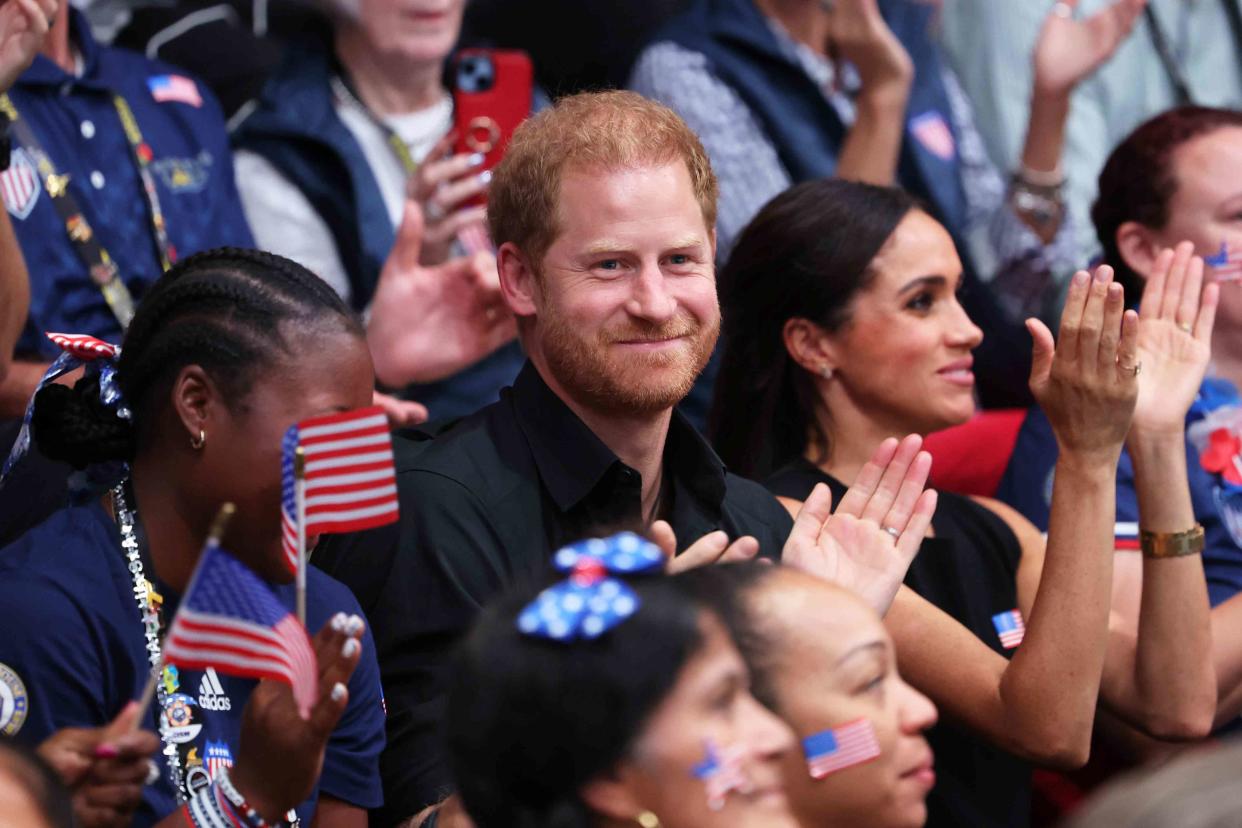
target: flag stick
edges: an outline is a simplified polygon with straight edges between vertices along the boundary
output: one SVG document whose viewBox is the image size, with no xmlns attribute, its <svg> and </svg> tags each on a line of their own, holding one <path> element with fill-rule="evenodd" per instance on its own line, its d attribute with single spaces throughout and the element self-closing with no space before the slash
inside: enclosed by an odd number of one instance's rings
<svg viewBox="0 0 1242 828">
<path fill-rule="evenodd" d="M 186 600 L 191 593 L 197 580 L 208 550 L 218 547 L 228 524 L 235 512 L 234 503 L 226 502 L 220 508 L 210 527 L 203 551 L 196 563 L 186 588 L 182 594 L 182 601 Z M 141 724 L 155 695 L 157 684 L 162 678 L 164 667 L 163 651 L 158 663 L 152 668 L 139 700 L 139 711 L 135 721 L 134 730 L 141 729 Z M 172 622 L 169 622 L 168 629 L 172 628 Z"/>
<path fill-rule="evenodd" d="M 307 559 L 305 526 L 306 522 L 305 454 L 303 447 L 299 446 L 295 449 L 294 465 L 297 559 L 296 588 L 296 607 L 298 620 L 305 628 L 306 620 L 306 575 Z"/>
</svg>

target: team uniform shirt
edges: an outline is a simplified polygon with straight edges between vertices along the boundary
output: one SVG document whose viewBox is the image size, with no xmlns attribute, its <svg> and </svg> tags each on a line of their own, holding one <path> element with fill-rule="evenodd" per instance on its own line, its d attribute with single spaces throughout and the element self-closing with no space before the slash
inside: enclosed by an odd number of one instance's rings
<svg viewBox="0 0 1242 828">
<path fill-rule="evenodd" d="M 150 673 L 143 628 L 117 526 L 98 503 L 62 510 L 0 553 L 0 616 L 4 619 L 0 645 L 0 732 L 32 747 L 63 727 L 96 727 L 111 721 L 129 700 L 139 698 Z M 166 674 L 166 710 L 160 711 L 154 701 L 143 727 L 159 732 L 158 717 L 166 719 L 180 758 L 182 779 L 196 791 L 236 758 L 244 706 L 257 682 L 212 670 L 170 669 Z M 326 795 L 366 809 L 380 806 L 379 757 L 384 745 L 384 708 L 374 644 L 368 629 L 362 641 L 362 657 L 349 682 L 349 704 L 330 739 L 321 776 L 311 796 L 296 809 L 306 826 L 320 796 Z M 355 599 L 344 586 L 311 566 L 307 573 L 307 618 L 309 630 L 317 631 L 337 612 L 362 614 Z M 133 825 L 150 826 L 177 808 L 169 767 L 163 754 L 152 756 L 161 771 L 159 781 L 146 788 Z M 154 589 L 163 596 L 165 629 L 175 613 L 177 597 L 156 581 Z M 274 587 L 281 602 L 292 609 L 295 597 L 293 584 Z"/>
<path fill-rule="evenodd" d="M 178 259 L 214 246 L 254 246 L 236 188 L 226 128 L 219 106 L 204 86 L 172 67 L 128 51 L 101 46 L 92 37 L 81 13 L 71 12 L 71 38 L 80 55 L 79 74 L 68 74 L 45 56 L 38 56 L 9 93 L 21 119 L 27 123 L 59 174 L 69 175 L 68 190 L 136 301 L 163 269 L 146 192 L 114 101 L 114 94 L 125 99 L 151 152 L 150 168 L 171 247 Z M 41 336 L 47 330 L 87 333 L 116 343 L 122 329 L 90 275 L 38 173 L 34 159 L 14 136 L 11 165 L 0 177 L 0 192 L 8 210 L 32 280 L 29 319 L 15 351 L 19 356 L 52 358 L 57 348 Z"/>
</svg>

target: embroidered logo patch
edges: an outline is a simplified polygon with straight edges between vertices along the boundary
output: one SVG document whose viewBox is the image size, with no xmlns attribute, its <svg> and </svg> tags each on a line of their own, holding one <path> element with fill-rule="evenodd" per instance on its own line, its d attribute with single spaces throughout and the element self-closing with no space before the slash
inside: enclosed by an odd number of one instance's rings
<svg viewBox="0 0 1242 828">
<path fill-rule="evenodd" d="M 944 117 L 939 112 L 929 111 L 912 118 L 909 123 L 909 130 L 924 148 L 937 157 L 945 161 L 952 161 L 956 155 L 956 143 L 952 132 Z"/>
<path fill-rule="evenodd" d="M 26 719 L 28 711 L 28 695 L 23 682 L 16 672 L 4 664 L 0 662 L 0 734 L 7 736 L 15 736 L 20 730 Z"/>
<path fill-rule="evenodd" d="M 9 168 L 0 174 L 0 193 L 10 214 L 16 219 L 23 220 L 28 217 L 36 204 L 43 188 L 35 166 L 25 149 L 19 147 L 12 150 Z"/>
<path fill-rule="evenodd" d="M 204 150 L 192 158 L 162 158 L 151 162 L 151 168 L 160 178 L 168 189 L 176 193 L 194 193 L 202 191 L 208 182 L 211 167 L 214 159 L 210 153 Z"/>
<path fill-rule="evenodd" d="M 195 81 L 183 75 L 162 75 L 150 77 L 147 81 L 148 86 L 155 101 L 162 103 L 169 102 L 183 103 L 197 108 L 202 106 L 203 101 Z"/>
</svg>

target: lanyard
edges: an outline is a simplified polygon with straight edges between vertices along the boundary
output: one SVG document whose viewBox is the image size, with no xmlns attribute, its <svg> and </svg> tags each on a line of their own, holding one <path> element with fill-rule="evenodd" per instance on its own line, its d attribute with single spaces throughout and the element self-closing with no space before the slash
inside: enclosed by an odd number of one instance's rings
<svg viewBox="0 0 1242 828">
<path fill-rule="evenodd" d="M 407 145 L 395 131 L 380 119 L 354 95 L 344 80 L 338 75 L 334 75 L 331 80 L 333 91 L 342 102 L 364 115 L 367 119 L 381 131 L 394 155 L 401 165 L 407 177 L 414 175 L 419 166 L 411 154 Z"/>
<path fill-rule="evenodd" d="M 19 142 L 33 158 L 43 185 L 65 225 L 67 235 L 122 329 L 126 329 L 134 314 L 135 301 L 120 276 L 115 262 L 99 241 L 69 188 L 70 175 L 60 174 L 28 124 L 20 116 L 10 97 L 0 94 L 0 108 L 11 120 L 13 133 Z M 154 178 L 149 168 L 153 155 L 143 136 L 131 109 L 122 96 L 114 95 L 114 103 L 131 149 L 131 154 L 143 185 L 162 270 L 166 271 L 176 259 L 176 250 L 169 240 Z"/>
</svg>

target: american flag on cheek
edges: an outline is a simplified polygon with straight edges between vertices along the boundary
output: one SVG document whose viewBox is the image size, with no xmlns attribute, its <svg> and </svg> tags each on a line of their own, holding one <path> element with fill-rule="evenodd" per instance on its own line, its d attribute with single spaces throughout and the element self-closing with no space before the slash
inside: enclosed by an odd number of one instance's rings
<svg viewBox="0 0 1242 828">
<path fill-rule="evenodd" d="M 1242 280 L 1242 247 L 1232 248 L 1223 241 L 1220 248 L 1216 254 L 1204 258 L 1205 264 L 1212 268 L 1213 275 L 1218 282 Z"/>
<path fill-rule="evenodd" d="M 706 758 L 692 769 L 692 774 L 705 783 L 709 810 L 718 811 L 724 807 L 727 796 L 734 791 L 746 791 L 750 789 L 750 784 L 742 768 L 742 764 L 744 757 L 742 751 L 736 748 L 718 749 L 713 740 L 708 740 L 705 745 Z"/>
<path fill-rule="evenodd" d="M 872 760 L 880 755 L 881 751 L 872 722 L 866 718 L 861 718 L 835 728 L 828 729 L 804 738 L 802 744 L 810 776 L 815 779 L 822 779 L 835 772 Z"/>
</svg>

